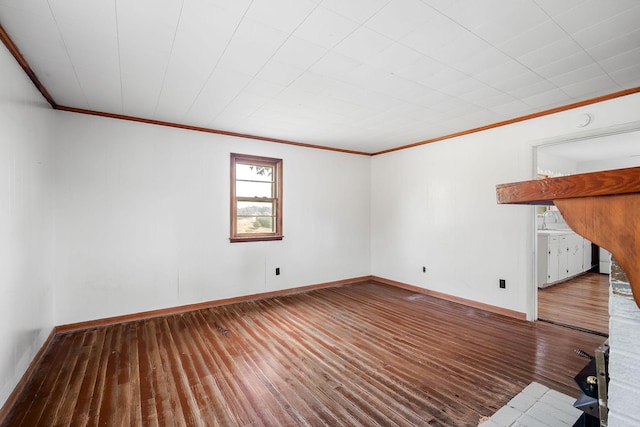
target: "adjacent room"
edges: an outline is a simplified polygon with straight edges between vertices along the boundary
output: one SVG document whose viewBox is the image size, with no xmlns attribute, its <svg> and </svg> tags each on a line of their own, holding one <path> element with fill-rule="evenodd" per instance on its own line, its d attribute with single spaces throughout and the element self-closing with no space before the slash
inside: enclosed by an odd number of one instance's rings
<svg viewBox="0 0 640 427">
<path fill-rule="evenodd" d="M 560 212 L 553 206 L 540 206 L 536 213 L 537 250 L 536 255 L 538 298 L 538 319 L 589 331 L 606 336 L 609 330 L 609 276 L 611 272 L 611 254 L 605 249 L 576 234 L 566 223 Z M 563 176 L 636 166 L 640 160 L 636 153 L 640 134 L 636 131 L 596 137 L 591 136 L 570 141 L 563 141 L 536 146 L 537 173 L 541 177 Z"/>
<path fill-rule="evenodd" d="M 622 179 L 639 176 L 640 157 L 640 3 L 624 0 L 519 1 L 361 0 L 194 1 L 190 0 L 0 0 L 0 303 L 0 425 L 428 425 L 445 426 L 572 425 L 580 417 L 607 417 L 609 426 L 640 425 L 640 312 L 635 284 L 608 251 L 571 228 L 554 205 L 497 204 L 496 189 L 501 184 L 614 170 Z M 604 414 L 601 399 L 573 407 L 586 391 L 574 378 L 606 346 L 608 371 Z M 624 241 L 640 241 L 634 213 L 626 211 L 627 230 L 611 232 Z M 627 193 L 640 193 L 635 177 Z"/>
</svg>

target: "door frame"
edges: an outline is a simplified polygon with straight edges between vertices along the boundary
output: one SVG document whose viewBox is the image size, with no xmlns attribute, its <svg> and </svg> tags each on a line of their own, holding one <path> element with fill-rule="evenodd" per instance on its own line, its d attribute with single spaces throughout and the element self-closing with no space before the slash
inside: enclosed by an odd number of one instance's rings
<svg viewBox="0 0 640 427">
<path fill-rule="evenodd" d="M 530 141 L 532 152 L 532 162 L 531 179 L 538 179 L 538 150 L 548 146 L 570 143 L 575 143 L 587 140 L 627 133 L 640 132 L 640 120 L 619 125 L 589 130 Z M 538 260 L 537 253 L 538 248 L 537 239 L 536 206 L 531 206 L 532 224 L 532 228 L 529 232 L 533 234 L 532 242 L 533 240 L 532 255 L 533 259 L 531 277 L 532 278 L 530 288 L 527 293 L 528 298 L 526 317 L 528 320 L 535 321 L 538 319 L 538 309 L 537 264 Z"/>
</svg>

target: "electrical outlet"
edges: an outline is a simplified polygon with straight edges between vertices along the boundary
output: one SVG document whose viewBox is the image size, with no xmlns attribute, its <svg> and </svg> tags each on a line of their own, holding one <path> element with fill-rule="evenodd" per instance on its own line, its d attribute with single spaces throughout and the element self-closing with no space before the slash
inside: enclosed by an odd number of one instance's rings
<svg viewBox="0 0 640 427">
<path fill-rule="evenodd" d="M 278 266 L 275 270 L 275 275 L 280 275 L 280 269 Z"/>
<path fill-rule="evenodd" d="M 426 266 L 423 266 L 422 268 L 422 272 L 425 273 L 426 273 Z"/>
<path fill-rule="evenodd" d="M 506 287 L 506 280 L 504 279 L 499 279 L 499 286 L 501 289 L 505 289 Z"/>
</svg>

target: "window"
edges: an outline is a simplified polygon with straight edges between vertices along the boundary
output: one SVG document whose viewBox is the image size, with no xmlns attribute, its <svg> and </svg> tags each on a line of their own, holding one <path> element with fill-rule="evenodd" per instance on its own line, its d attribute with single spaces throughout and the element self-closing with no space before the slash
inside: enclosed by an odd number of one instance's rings
<svg viewBox="0 0 640 427">
<path fill-rule="evenodd" d="M 282 230 L 282 159 L 277 159 L 231 153 L 231 242 L 278 240 L 283 239 Z"/>
</svg>

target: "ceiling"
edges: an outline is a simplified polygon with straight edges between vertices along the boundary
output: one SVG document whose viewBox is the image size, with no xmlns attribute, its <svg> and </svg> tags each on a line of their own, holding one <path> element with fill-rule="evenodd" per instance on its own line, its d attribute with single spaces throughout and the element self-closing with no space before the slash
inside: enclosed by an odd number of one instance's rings
<svg viewBox="0 0 640 427">
<path fill-rule="evenodd" d="M 368 153 L 374 153 L 501 122 L 640 86 L 640 2 L 633 0 L 171 0 L 0 0 L 0 23 L 57 105 L 62 106 Z"/>
</svg>

